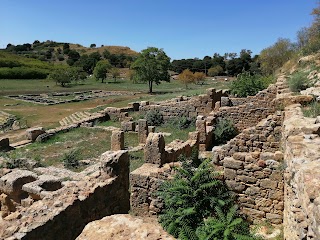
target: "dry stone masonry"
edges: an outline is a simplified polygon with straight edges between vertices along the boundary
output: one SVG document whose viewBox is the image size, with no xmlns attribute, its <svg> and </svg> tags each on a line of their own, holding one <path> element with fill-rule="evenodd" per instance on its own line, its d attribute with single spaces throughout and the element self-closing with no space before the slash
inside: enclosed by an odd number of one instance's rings
<svg viewBox="0 0 320 240">
<path fill-rule="evenodd" d="M 37 175 L 41 170 L 32 172 L 25 170 L 14 170 L 0 173 L 3 175 L 0 179 L 0 204 L 3 219 L 0 219 L 0 239 L 63 239 L 74 239 L 79 235 L 86 224 L 94 220 L 110 215 L 124 213 L 128 213 L 129 209 L 129 157 L 126 151 L 111 151 L 103 153 L 98 164 L 89 167 L 82 172 L 74 175 L 74 180 L 72 174 L 68 174 L 69 180 L 65 180 L 64 171 L 51 167 L 51 170 L 46 169 L 46 173 L 51 171 L 52 175 Z"/>
</svg>

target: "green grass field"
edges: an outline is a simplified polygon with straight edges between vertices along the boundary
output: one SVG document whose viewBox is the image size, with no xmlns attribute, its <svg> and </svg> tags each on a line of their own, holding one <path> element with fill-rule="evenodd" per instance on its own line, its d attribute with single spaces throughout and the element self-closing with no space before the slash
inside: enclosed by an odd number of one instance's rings
<svg viewBox="0 0 320 240">
<path fill-rule="evenodd" d="M 154 94 L 148 94 L 148 84 L 144 83 L 133 83 L 128 80 L 119 80 L 115 83 L 111 80 L 107 80 L 108 83 L 101 83 L 93 79 L 89 79 L 82 84 L 72 85 L 64 88 L 51 81 L 45 80 L 0 80 L 0 109 L 16 116 L 27 123 L 28 127 L 41 126 L 48 128 L 56 127 L 61 119 L 78 111 L 97 111 L 107 107 L 125 107 L 129 102 L 149 100 L 150 101 L 160 101 L 172 98 L 180 95 L 191 96 L 202 94 L 208 88 L 224 89 L 228 88 L 229 82 L 208 80 L 204 85 L 191 84 L 187 90 L 184 85 L 175 80 L 168 82 L 163 82 L 159 85 L 154 85 Z M 86 101 L 47 106 L 11 99 L 4 97 L 7 95 L 56 92 L 74 92 L 84 90 L 101 90 L 120 91 L 141 92 L 135 95 L 111 96 L 110 97 L 88 100 Z"/>
</svg>

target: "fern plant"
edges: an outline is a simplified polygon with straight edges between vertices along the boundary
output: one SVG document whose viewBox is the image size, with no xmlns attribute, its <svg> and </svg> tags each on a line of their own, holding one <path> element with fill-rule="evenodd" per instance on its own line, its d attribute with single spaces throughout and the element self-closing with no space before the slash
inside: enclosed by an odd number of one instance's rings
<svg viewBox="0 0 320 240">
<path fill-rule="evenodd" d="M 249 227 L 247 223 L 242 218 L 238 216 L 237 211 L 238 205 L 233 205 L 226 214 L 223 211 L 218 205 L 215 208 L 216 217 L 210 217 L 204 221 L 203 225 L 199 227 L 196 231 L 199 240 L 254 240 L 258 238 L 252 236 L 249 231 Z"/>
<path fill-rule="evenodd" d="M 218 172 L 214 171 L 212 166 L 208 160 L 201 162 L 195 160 L 187 159 L 182 162 L 182 167 L 177 169 L 177 172 L 172 181 L 165 181 L 160 187 L 158 194 L 161 199 L 162 197 L 165 206 L 163 211 L 159 217 L 159 221 L 166 230 L 176 238 L 187 239 L 196 239 L 195 230 L 202 222 L 204 218 L 211 216 L 214 209 L 217 206 L 223 209 L 228 208 L 233 199 L 230 193 L 222 180 L 219 179 L 220 175 Z"/>
</svg>

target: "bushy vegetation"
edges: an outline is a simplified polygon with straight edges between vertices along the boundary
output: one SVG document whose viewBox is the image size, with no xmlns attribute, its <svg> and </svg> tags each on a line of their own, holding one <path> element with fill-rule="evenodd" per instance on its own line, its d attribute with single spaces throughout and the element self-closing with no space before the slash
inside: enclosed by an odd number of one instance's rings
<svg viewBox="0 0 320 240">
<path fill-rule="evenodd" d="M 191 126 L 195 126 L 196 118 L 194 117 L 195 118 L 179 117 L 175 117 L 177 118 L 173 118 L 168 121 L 167 125 L 170 125 L 176 128 L 180 129 L 180 130 L 189 128 Z"/>
<path fill-rule="evenodd" d="M 223 144 L 224 144 L 231 139 L 235 137 L 238 133 L 238 131 L 231 120 L 229 119 L 219 118 L 217 121 L 214 132 L 214 142 L 216 145 Z"/>
<path fill-rule="evenodd" d="M 293 74 L 292 74 L 288 80 L 287 82 L 288 82 L 289 87 L 292 92 L 299 92 L 306 89 L 312 85 L 310 81 L 307 77 L 307 73 L 305 72 L 297 72 Z"/>
<path fill-rule="evenodd" d="M 151 110 L 146 113 L 145 118 L 146 119 L 149 126 L 159 126 L 164 123 L 164 121 L 162 113 L 158 110 Z"/>
<path fill-rule="evenodd" d="M 74 169 L 79 167 L 80 165 L 79 161 L 81 154 L 80 156 L 79 150 L 75 149 L 64 154 L 62 160 L 64 167 L 68 168 L 69 169 Z"/>
<path fill-rule="evenodd" d="M 274 82 L 274 77 L 271 75 L 267 76 L 259 75 L 252 75 L 248 72 L 244 72 L 244 73 L 239 74 L 236 80 L 231 83 L 231 88 L 230 86 L 231 93 L 239 97 L 243 97 L 252 96 L 256 94 L 260 91 L 268 87 L 270 83 Z"/>
<path fill-rule="evenodd" d="M 164 208 L 159 217 L 159 221 L 166 231 L 175 237 L 181 239 L 223 239 L 227 240 L 242 239 L 255 239 L 250 235 L 248 225 L 240 216 L 237 211 L 237 207 L 234 204 L 234 199 L 233 195 L 228 189 L 222 179 L 220 173 L 214 170 L 208 159 L 202 162 L 198 158 L 198 154 L 195 150 L 191 158 L 182 157 L 179 159 L 182 163 L 182 167 L 177 169 L 177 172 L 172 180 L 165 181 L 160 187 L 158 194 L 164 203 Z"/>
<path fill-rule="evenodd" d="M 306 117 L 310 117 L 314 118 L 318 116 L 320 116 L 320 103 L 319 103 L 315 101 L 311 102 L 311 103 L 304 106 L 303 105 L 302 111 L 304 116 Z"/>
<path fill-rule="evenodd" d="M 47 77 L 48 71 L 46 70 L 33 68 L 21 67 L 16 67 L 10 68 L 6 67 L 4 68 L 0 68 L 0 79 L 43 79 Z"/>
</svg>

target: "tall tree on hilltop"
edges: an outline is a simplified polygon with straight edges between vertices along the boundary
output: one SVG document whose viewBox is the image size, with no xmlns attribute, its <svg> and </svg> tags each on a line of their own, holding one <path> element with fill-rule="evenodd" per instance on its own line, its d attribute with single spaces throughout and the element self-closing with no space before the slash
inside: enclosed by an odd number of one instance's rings
<svg viewBox="0 0 320 240">
<path fill-rule="evenodd" d="M 158 85 L 161 81 L 165 81 L 170 82 L 170 76 L 168 71 L 170 64 L 170 59 L 163 50 L 154 47 L 150 47 L 141 51 L 141 53 L 132 65 L 132 69 L 135 70 L 136 75 L 141 81 L 148 82 L 149 88 L 149 93 L 153 93 L 153 83 Z"/>
</svg>

